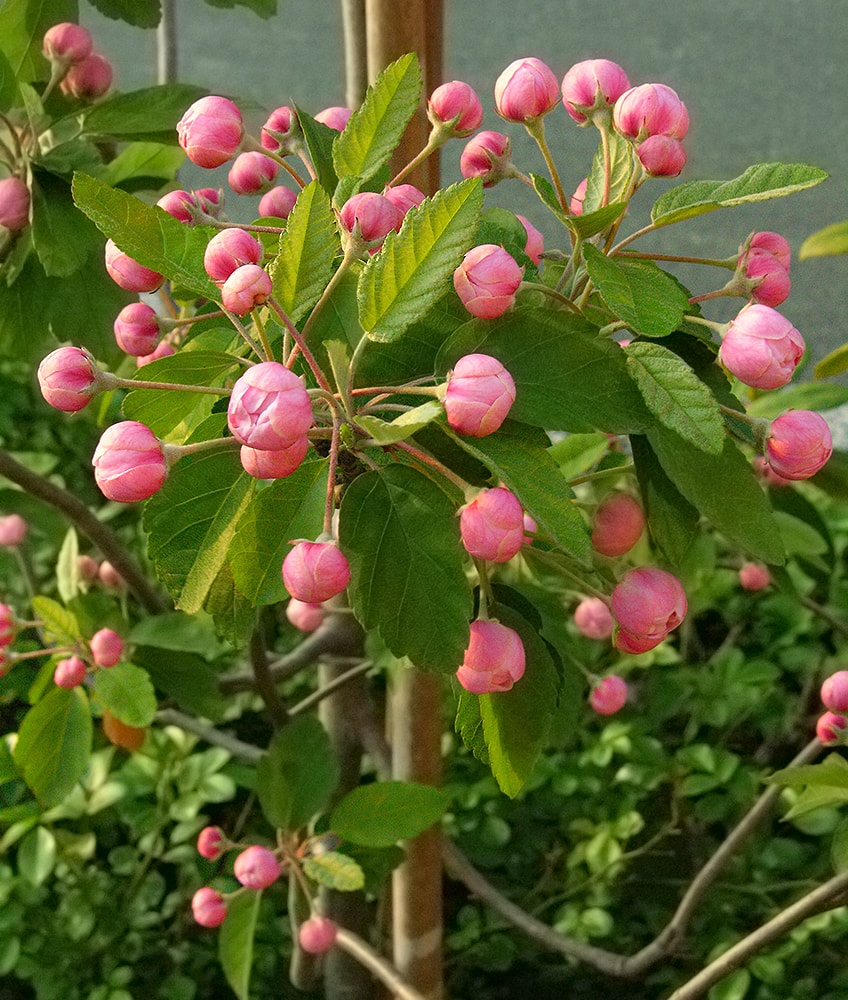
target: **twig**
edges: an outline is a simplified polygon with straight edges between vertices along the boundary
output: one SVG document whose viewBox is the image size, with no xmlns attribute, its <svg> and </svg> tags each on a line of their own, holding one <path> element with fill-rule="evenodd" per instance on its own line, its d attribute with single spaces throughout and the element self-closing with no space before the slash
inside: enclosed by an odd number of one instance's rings
<svg viewBox="0 0 848 1000">
<path fill-rule="evenodd" d="M 370 670 L 374 664 L 369 660 L 364 660 L 326 684 L 290 708 L 288 714 L 292 716 L 305 712 L 321 701 L 352 680 Z"/>
<path fill-rule="evenodd" d="M 361 938 L 346 929 L 339 927 L 335 941 L 339 947 L 357 960 L 386 986 L 401 1000 L 428 1000 L 425 996 L 402 979 L 397 970 Z"/>
<path fill-rule="evenodd" d="M 172 725 L 198 736 L 209 744 L 222 747 L 236 757 L 251 763 L 257 763 L 263 755 L 264 751 L 254 745 L 246 743 L 227 733 L 186 714 L 174 709 L 160 709 L 155 716 L 155 721 L 162 725 Z"/>
</svg>

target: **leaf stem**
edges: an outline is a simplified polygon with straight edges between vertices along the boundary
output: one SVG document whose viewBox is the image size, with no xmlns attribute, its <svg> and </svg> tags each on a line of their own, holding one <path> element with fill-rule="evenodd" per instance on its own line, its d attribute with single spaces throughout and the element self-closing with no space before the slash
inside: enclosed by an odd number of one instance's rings
<svg viewBox="0 0 848 1000">
<path fill-rule="evenodd" d="M 332 394 L 331 386 L 306 343 L 305 334 L 308 324 L 304 328 L 304 333 L 298 331 L 273 294 L 268 300 L 269 305 L 282 321 L 285 327 L 291 335 L 311 370 L 319 386 L 326 392 Z"/>
<path fill-rule="evenodd" d="M 540 116 L 536 118 L 525 120 L 525 128 L 537 144 L 542 154 L 553 182 L 562 211 L 567 215 L 572 214 L 562 186 L 560 176 L 546 139 L 545 132 L 544 117 Z"/>
</svg>

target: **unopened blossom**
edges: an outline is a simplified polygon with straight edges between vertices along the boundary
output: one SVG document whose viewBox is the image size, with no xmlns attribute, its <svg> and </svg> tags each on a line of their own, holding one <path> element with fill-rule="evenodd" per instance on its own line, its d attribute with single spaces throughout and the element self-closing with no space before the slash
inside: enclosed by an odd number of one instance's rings
<svg viewBox="0 0 848 1000">
<path fill-rule="evenodd" d="M 280 363 L 271 361 L 252 366 L 238 379 L 233 389 L 228 407 L 228 426 L 235 438 L 243 445 L 265 451 L 286 449 L 302 440 L 311 426 L 313 419 L 311 401 L 300 377 Z"/>
<path fill-rule="evenodd" d="M 345 590 L 350 580 L 350 567 L 347 559 L 335 543 L 302 541 L 294 545 L 283 561 L 282 572 L 283 583 L 291 597 L 309 604 L 321 604 Z"/>
<path fill-rule="evenodd" d="M 196 891 L 192 898 L 192 912 L 195 920 L 201 927 L 214 928 L 220 926 L 225 920 L 227 913 L 226 903 L 220 893 L 210 887 L 202 887 Z"/>
<path fill-rule="evenodd" d="M 519 635 L 512 629 L 498 622 L 477 620 L 471 623 L 469 645 L 465 651 L 462 664 L 456 672 L 457 680 L 464 689 L 475 694 L 483 694 L 509 691 L 525 672 L 525 651 Z"/>
<path fill-rule="evenodd" d="M 92 53 L 84 59 L 70 66 L 60 83 L 61 92 L 78 99 L 89 100 L 100 97 L 106 93 L 111 86 L 113 77 L 113 69 L 108 59 L 97 53 Z"/>
<path fill-rule="evenodd" d="M 562 102 L 569 115 L 580 124 L 585 124 L 591 121 L 592 115 L 598 111 L 611 109 L 619 97 L 630 88 L 630 83 L 625 71 L 617 64 L 607 59 L 591 59 L 577 63 L 568 70 L 561 83 Z"/>
<path fill-rule="evenodd" d="M 624 136 L 639 141 L 655 135 L 662 135 L 681 140 L 686 136 L 689 125 L 689 116 L 685 105 L 673 89 L 663 84 L 645 84 L 628 90 L 617 99 L 613 111 L 613 122 L 616 130 Z"/>
<path fill-rule="evenodd" d="M 588 638 L 596 640 L 606 640 L 613 634 L 614 622 L 608 604 L 599 597 L 586 597 L 575 608 L 573 618 L 575 625 L 580 633 Z"/>
<path fill-rule="evenodd" d="M 248 195 L 262 194 L 271 188 L 279 170 L 279 165 L 269 157 L 258 151 L 248 151 L 238 155 L 232 165 L 228 174 L 228 182 L 233 191 L 239 194 Z"/>
<path fill-rule="evenodd" d="M 637 146 L 636 153 L 646 173 L 653 177 L 674 177 L 680 174 L 686 163 L 687 158 L 685 150 L 680 140 L 666 135 L 655 135 L 647 138 Z"/>
<path fill-rule="evenodd" d="M 468 312 L 479 318 L 492 319 L 503 315 L 514 303 L 516 294 L 523 278 L 523 270 L 509 253 L 501 247 L 493 244 L 483 244 L 473 248 L 464 255 L 463 260 L 454 272 L 453 279 L 454 288 Z"/>
<path fill-rule="evenodd" d="M 726 369 L 743 383 L 755 388 L 770 389 L 782 387 L 790 381 L 804 353 L 805 345 L 803 337 L 787 318 L 769 306 L 755 303 L 745 306 L 729 324 L 719 351 L 719 360 Z"/>
<path fill-rule="evenodd" d="M 241 884 L 249 888 L 258 889 L 266 888 L 278 879 L 281 873 L 280 864 L 274 853 L 267 848 L 259 845 L 254 845 L 247 848 L 238 855 L 234 862 L 234 875 Z"/>
<path fill-rule="evenodd" d="M 470 85 L 461 81 L 450 81 L 436 88 L 430 96 L 427 109 L 428 117 L 434 125 L 450 125 L 452 134 L 458 137 L 468 136 L 478 128 L 482 121 L 483 111 L 479 97 Z"/>
<path fill-rule="evenodd" d="M 645 517 L 641 506 L 635 498 L 626 493 L 612 493 L 603 499 L 596 510 L 592 525 L 591 542 L 596 551 L 603 555 L 611 557 L 623 555 L 637 543 L 644 529 Z"/>
<path fill-rule="evenodd" d="M 237 268 L 226 280 L 221 289 L 221 301 L 226 309 L 238 316 L 244 316 L 254 308 L 265 303 L 272 293 L 273 287 L 271 276 L 263 268 L 255 264 L 246 264 Z"/>
<path fill-rule="evenodd" d="M 526 233 L 527 237 L 524 249 L 528 257 L 539 267 L 544 249 L 544 238 L 541 232 L 533 226 L 525 216 L 516 213 L 516 216 L 521 223 Z"/>
<path fill-rule="evenodd" d="M 627 685 L 619 675 L 608 675 L 592 688 L 589 699 L 592 709 L 597 713 L 605 716 L 617 713 L 626 704 L 628 693 Z"/>
<path fill-rule="evenodd" d="M 244 132 L 241 114 L 237 106 L 226 98 L 215 96 L 209 96 L 200 99 L 190 106 L 176 126 L 179 142 L 191 161 L 200 167 L 213 168 L 221 165 L 234 157 L 240 148 Z"/>
<path fill-rule="evenodd" d="M 500 487 L 481 491 L 477 497 L 462 508 L 460 514 L 460 530 L 463 547 L 475 558 L 495 562 L 507 562 L 517 554 L 524 542 L 524 527 L 523 510 L 520 503 L 513 493 Z"/>
<path fill-rule="evenodd" d="M 252 477 L 258 479 L 278 479 L 287 477 L 299 468 L 307 454 L 309 443 L 307 436 L 303 435 L 284 447 L 270 450 L 257 449 L 242 445 L 240 452 L 240 460 L 243 468 Z"/>
<path fill-rule="evenodd" d="M 133 356 L 142 357 L 150 354 L 155 350 L 160 338 L 161 332 L 160 320 L 155 310 L 145 303 L 135 302 L 124 307 L 114 321 L 113 328 L 117 344 L 126 353 Z"/>
<path fill-rule="evenodd" d="M 247 264 L 259 265 L 263 258 L 262 244 L 251 234 L 239 228 L 228 228 L 217 233 L 209 242 L 204 253 L 204 270 L 220 288 L 237 268 Z"/>
<path fill-rule="evenodd" d="M 516 387 L 511 375 L 499 360 L 489 355 L 481 354 L 469 354 L 459 359 L 448 376 L 444 404 L 448 423 L 452 429 L 465 436 L 482 437 L 494 432 L 501 426 L 516 398 Z"/>
<path fill-rule="evenodd" d="M 95 479 L 99 488 L 108 499 L 128 503 L 147 499 L 159 490 L 167 477 L 168 467 L 163 444 L 148 427 L 136 421 L 122 421 L 107 428 L 102 435 L 92 458 Z"/>
<path fill-rule="evenodd" d="M 28 533 L 29 527 L 28 522 L 20 515 L 15 513 L 0 517 L 0 547 L 13 548 L 18 547 L 22 545 Z"/>
<path fill-rule="evenodd" d="M 848 713 L 848 670 L 840 670 L 826 678 L 821 687 L 820 692 L 822 702 L 827 709 L 836 713 Z"/>
<path fill-rule="evenodd" d="M 833 451 L 832 438 L 828 424 L 820 414 L 812 411 L 791 410 L 772 420 L 766 440 L 766 457 L 769 467 L 780 476 L 789 480 L 803 480 L 812 477 L 827 463 Z"/>
<path fill-rule="evenodd" d="M 613 590 L 611 597 L 611 610 L 618 627 L 615 635 L 615 646 L 624 652 L 639 653 L 652 649 L 684 620 L 687 610 L 687 600 L 679 579 L 662 569 L 648 567 L 630 570 Z"/>
<path fill-rule="evenodd" d="M 111 376 L 99 369 L 90 353 L 83 348 L 69 346 L 55 349 L 40 362 L 37 373 L 41 393 L 48 404 L 65 412 L 75 412 L 84 408 L 96 394 L 111 385 Z"/>
<path fill-rule="evenodd" d="M 346 126 L 352 114 L 352 109 L 342 106 L 332 106 L 319 111 L 314 117 L 316 121 L 338 132 L 342 132 Z"/>
<path fill-rule="evenodd" d="M 0 228 L 4 228 L 12 232 L 18 232 L 28 226 L 31 200 L 29 187 L 19 177 L 11 176 L 0 180 Z"/>
<path fill-rule="evenodd" d="M 499 115 L 508 121 L 521 122 L 536 119 L 550 111 L 560 100 L 560 89 L 559 82 L 549 67 L 535 56 L 516 60 L 507 67 L 496 80 L 494 92 L 496 109 Z"/>
<path fill-rule="evenodd" d="M 157 290 L 162 284 L 164 280 L 163 275 L 142 265 L 117 247 L 110 238 L 106 243 L 104 255 L 106 269 L 113 281 L 126 290 L 136 292 L 152 292 Z"/>
<path fill-rule="evenodd" d="M 288 218 L 295 204 L 297 196 L 293 190 L 283 185 L 278 185 L 273 187 L 264 194 L 260 200 L 258 208 L 259 216 L 283 219 Z"/>
<path fill-rule="evenodd" d="M 93 42 L 90 34 L 83 26 L 70 22 L 63 22 L 53 26 L 46 31 L 42 40 L 42 51 L 45 57 L 50 60 L 70 64 L 81 62 L 91 54 L 93 47 Z"/>
</svg>

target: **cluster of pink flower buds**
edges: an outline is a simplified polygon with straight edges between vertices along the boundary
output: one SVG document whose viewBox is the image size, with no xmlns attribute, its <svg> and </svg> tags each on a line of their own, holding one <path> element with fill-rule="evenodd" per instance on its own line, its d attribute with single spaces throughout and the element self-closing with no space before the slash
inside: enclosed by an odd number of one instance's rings
<svg viewBox="0 0 848 1000">
<path fill-rule="evenodd" d="M 470 640 L 461 665 L 456 672 L 457 680 L 464 689 L 475 694 L 482 694 L 509 691 L 525 672 L 525 651 L 518 633 L 496 621 L 476 620 L 470 625 Z"/>
<path fill-rule="evenodd" d="M 523 278 L 523 269 L 505 249 L 493 244 L 482 244 L 468 251 L 454 273 L 453 280 L 454 287 L 464 306 L 473 316 L 484 319 L 491 319 L 499 317 L 512 307 Z"/>
<path fill-rule="evenodd" d="M 685 105 L 673 89 L 663 84 L 645 84 L 627 90 L 618 97 L 613 108 L 613 125 L 620 134 L 634 142 L 637 154 L 644 169 L 650 176 L 677 176 L 685 166 L 686 155 L 681 142 L 689 129 L 689 117 Z"/>
<path fill-rule="evenodd" d="M 590 705 L 597 714 L 605 716 L 615 714 L 627 703 L 628 691 L 625 681 L 619 675 L 608 675 L 602 679 L 592 688 L 589 698 Z"/>
<path fill-rule="evenodd" d="M 629 571 L 612 591 L 610 603 L 612 614 L 617 624 L 614 641 L 615 647 L 624 652 L 636 654 L 646 652 L 656 647 L 669 633 L 680 625 L 687 613 L 687 600 L 679 580 L 669 572 L 656 568 L 638 568 Z"/>
<path fill-rule="evenodd" d="M 53 67 L 53 82 L 58 82 L 63 93 L 76 99 L 90 100 L 101 96 L 107 92 L 112 84 L 113 72 L 110 62 L 103 56 L 93 51 L 93 41 L 88 31 L 80 25 L 66 22 L 52 26 L 42 38 L 42 51 Z"/>
<path fill-rule="evenodd" d="M 825 679 L 821 687 L 821 700 L 827 711 L 817 720 L 816 733 L 819 739 L 826 745 L 831 745 L 842 742 L 848 735 L 845 731 L 848 724 L 846 717 L 848 713 L 848 671 L 840 670 Z"/>
<path fill-rule="evenodd" d="M 136 292 L 154 292 L 162 285 L 164 280 L 163 275 L 149 268 L 145 267 L 117 247 L 110 238 L 106 243 L 105 250 L 105 264 L 107 272 L 115 283 L 126 290 Z"/>
<path fill-rule="evenodd" d="M 790 292 L 791 284 L 789 273 L 791 258 L 791 250 L 785 238 L 775 232 L 756 232 L 740 247 L 735 278 L 740 278 L 744 283 L 744 292 L 750 295 L 755 302 L 766 306 L 775 307 L 785 301 Z"/>
<path fill-rule="evenodd" d="M 506 489 L 498 487 L 481 491 L 476 498 L 462 507 L 460 513 L 460 529 L 462 544 L 474 558 L 499 563 L 508 561 L 516 555 L 524 543 L 524 513 L 520 503 L 513 493 Z"/>
<path fill-rule="evenodd" d="M 461 357 L 448 376 L 445 393 L 444 404 L 448 423 L 452 429 L 463 435 L 474 437 L 483 437 L 496 431 L 502 424 L 516 398 L 516 390 L 513 378 L 500 361 L 490 355 L 472 354 Z"/>
<path fill-rule="evenodd" d="M 826 420 L 817 412 L 801 410 L 791 410 L 772 420 L 765 441 L 765 456 L 768 468 L 784 480 L 805 480 L 816 474 L 828 461 L 833 451 L 832 436 Z"/>
<path fill-rule="evenodd" d="M 781 388 L 791 380 L 805 350 L 804 339 L 788 320 L 770 306 L 755 303 L 746 305 L 727 326 L 719 351 L 719 361 L 731 374 L 745 384 L 758 389 Z"/>
<path fill-rule="evenodd" d="M 167 193 L 157 200 L 156 205 L 181 222 L 188 224 L 205 215 L 216 217 L 223 206 L 223 192 L 219 189 L 204 188 L 191 191 L 174 190 Z"/>
<path fill-rule="evenodd" d="M 642 534 L 645 524 L 644 512 L 636 499 L 627 493 L 611 493 L 600 503 L 595 513 L 591 535 L 591 543 L 595 550 L 604 556 L 613 557 L 625 554 L 637 543 Z"/>
</svg>

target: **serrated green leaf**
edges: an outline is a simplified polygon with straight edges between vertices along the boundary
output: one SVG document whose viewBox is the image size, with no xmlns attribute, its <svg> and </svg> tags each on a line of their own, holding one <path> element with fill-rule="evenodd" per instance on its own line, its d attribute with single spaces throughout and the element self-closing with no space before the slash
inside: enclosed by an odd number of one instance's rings
<svg viewBox="0 0 848 1000">
<path fill-rule="evenodd" d="M 333 146 L 339 133 L 335 130 L 314 119 L 295 104 L 295 111 L 304 139 L 310 159 L 317 174 L 317 179 L 327 195 L 331 196 L 338 186 L 339 181 L 333 166 L 332 155 Z"/>
<path fill-rule="evenodd" d="M 448 799 L 444 792 L 432 786 L 412 782 L 385 781 L 357 787 L 347 794 L 334 809 L 329 820 L 330 828 L 345 840 L 368 847 L 388 847 L 402 840 L 414 838 L 440 820 L 448 805 Z"/>
<path fill-rule="evenodd" d="M 39 825 L 30 831 L 19 844 L 17 852 L 17 870 L 32 886 L 41 886 L 52 871 L 56 860 L 57 850 L 56 840 L 52 832 L 45 827 Z"/>
<path fill-rule="evenodd" d="M 337 891 L 344 892 L 358 891 L 365 886 L 365 875 L 359 864 L 352 858 L 339 852 L 330 851 L 305 859 L 303 863 L 303 870 L 307 877 L 318 884 Z"/>
<path fill-rule="evenodd" d="M 642 500 L 651 536 L 672 566 L 678 566 L 698 532 L 699 512 L 680 492 L 666 474 L 643 435 L 632 435 L 630 441 Z"/>
<path fill-rule="evenodd" d="M 816 764 L 791 766 L 777 771 L 767 777 L 766 782 L 773 784 L 803 787 L 803 786 L 816 787 L 836 788 L 848 790 L 848 761 L 837 753 L 830 753 L 824 760 Z"/>
<path fill-rule="evenodd" d="M 0 112 L 7 112 L 13 105 L 17 97 L 17 81 L 12 67 L 2 49 L 0 49 Z"/>
<path fill-rule="evenodd" d="M 828 544 L 825 538 L 811 526 L 799 518 L 780 510 L 776 510 L 773 515 L 779 527 L 786 551 L 789 556 L 795 555 L 808 559 L 823 555 L 828 551 Z"/>
<path fill-rule="evenodd" d="M 32 238 L 35 250 L 47 276 L 67 277 L 78 271 L 99 244 L 99 237 L 95 228 L 73 204 L 68 184 L 49 173 L 39 173 L 33 184 Z"/>
<path fill-rule="evenodd" d="M 701 450 L 717 455 L 722 451 L 725 435 L 724 424 L 718 402 L 707 387 L 681 358 L 661 345 L 637 342 L 624 347 L 628 368 L 648 407 L 661 423 Z"/>
<path fill-rule="evenodd" d="M 220 963 L 228 982 L 239 1000 L 249 1000 L 250 982 L 253 959 L 254 938 L 259 912 L 262 890 L 241 893 L 228 900 L 227 915 L 219 931 L 218 951 Z"/>
<path fill-rule="evenodd" d="M 608 126 L 607 130 L 610 165 L 610 176 L 607 206 L 614 202 L 625 199 L 629 191 L 634 168 L 634 155 L 632 142 Z M 587 188 L 583 203 L 583 215 L 593 215 L 602 209 L 604 198 L 604 153 L 603 144 L 599 142 L 590 172 L 587 177 Z"/>
<path fill-rule="evenodd" d="M 799 251 L 799 259 L 803 260 L 814 257 L 848 254 L 848 219 L 823 228 L 806 238 Z"/>
<path fill-rule="evenodd" d="M 48 79 L 49 67 L 41 51 L 42 38 L 47 29 L 58 23 L 70 21 L 79 22 L 78 0 L 39 0 L 38 4 L 29 0 L 5 0 L 2 11 L 3 23 L 0 33 L 0 48 L 5 54 L 17 79 L 23 81 Z"/>
<path fill-rule="evenodd" d="M 97 698 L 111 713 L 127 725 L 140 728 L 150 725 L 157 710 L 157 700 L 153 686 L 146 671 L 130 663 L 122 662 L 111 668 L 96 670 L 94 689 Z"/>
<path fill-rule="evenodd" d="M 627 208 L 627 202 L 613 202 L 590 213 L 568 216 L 565 221 L 571 231 L 578 237 L 582 239 L 587 239 L 602 231 L 618 219 Z"/>
<path fill-rule="evenodd" d="M 827 179 L 828 174 L 819 168 L 804 164 L 769 163 L 753 165 L 736 178 L 728 181 L 695 181 L 682 184 L 663 194 L 655 203 L 650 213 L 655 228 L 697 216 L 720 208 L 785 196 L 814 186 Z"/>
<path fill-rule="evenodd" d="M 390 233 L 381 251 L 368 261 L 359 279 L 358 294 L 360 323 L 372 340 L 390 341 L 401 335 L 411 324 L 422 318 L 444 293 L 450 278 L 469 246 L 477 227 L 483 200 L 482 186 L 477 178 L 462 181 L 438 192 L 435 196 L 408 212 L 398 234 Z"/>
<path fill-rule="evenodd" d="M 93 6 L 108 18 L 119 20 L 140 28 L 157 28 L 161 17 L 161 0 L 90 0 Z"/>
<path fill-rule="evenodd" d="M 193 85 L 180 83 L 158 85 L 108 97 L 91 108 L 83 115 L 83 129 L 88 134 L 112 136 L 122 139 L 149 137 L 176 144 L 177 140 L 176 125 L 189 106 L 208 93 L 207 89 Z"/>
<path fill-rule="evenodd" d="M 368 415 L 357 417 L 357 424 L 364 430 L 382 447 L 407 439 L 431 422 L 443 416 L 444 410 L 442 403 L 437 400 L 431 400 L 406 412 L 389 423 Z"/>
<path fill-rule="evenodd" d="M 185 160 L 185 152 L 179 147 L 168 147 L 156 142 L 146 142 L 141 141 L 130 143 L 112 160 L 107 164 L 101 178 L 106 183 L 113 187 L 121 186 L 126 190 L 133 190 L 137 187 L 159 187 L 163 184 L 174 180 L 179 168 Z"/>
<path fill-rule="evenodd" d="M 218 674 L 202 656 L 192 652 L 169 648 L 164 644 L 170 641 L 166 635 L 163 640 L 163 647 L 159 649 L 153 641 L 149 646 L 143 645 L 144 639 L 133 630 L 130 637 L 135 644 L 133 660 L 146 670 L 156 687 L 174 700 L 178 707 L 195 715 L 217 722 L 223 718 L 228 704 L 218 689 Z M 143 621 L 158 623 L 163 616 L 157 616 Z M 198 639 L 201 652 L 208 639 Z"/>
<path fill-rule="evenodd" d="M 532 173 L 529 176 L 535 191 L 544 205 L 561 221 L 567 224 L 568 215 L 563 211 L 552 183 L 546 177 Z"/>
<path fill-rule="evenodd" d="M 373 176 L 389 159 L 405 130 L 418 104 L 421 90 L 421 75 L 417 57 L 413 52 L 405 55 L 384 69 L 369 88 L 361 107 L 355 111 L 333 146 L 333 161 L 337 176 L 354 175 L 365 181 Z"/>
<path fill-rule="evenodd" d="M 71 611 L 52 599 L 42 595 L 37 595 L 32 600 L 32 608 L 36 617 L 42 624 L 45 638 L 61 646 L 72 645 L 83 640 L 82 632 L 75 615 Z"/>
</svg>

